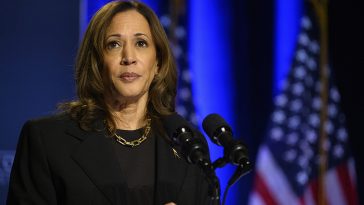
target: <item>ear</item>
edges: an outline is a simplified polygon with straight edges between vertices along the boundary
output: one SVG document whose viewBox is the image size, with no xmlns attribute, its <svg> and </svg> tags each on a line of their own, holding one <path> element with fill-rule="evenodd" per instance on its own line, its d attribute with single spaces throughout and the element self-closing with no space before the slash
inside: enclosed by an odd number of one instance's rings
<svg viewBox="0 0 364 205">
<path fill-rule="evenodd" d="M 159 72 L 159 65 L 158 61 L 156 61 L 155 66 L 156 70 L 155 68 L 155 74 L 156 76 Z"/>
</svg>

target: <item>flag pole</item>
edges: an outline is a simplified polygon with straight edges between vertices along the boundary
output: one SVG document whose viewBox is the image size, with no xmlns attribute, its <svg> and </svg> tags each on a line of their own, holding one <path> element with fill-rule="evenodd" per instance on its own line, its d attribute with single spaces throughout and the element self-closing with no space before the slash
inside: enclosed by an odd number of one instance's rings
<svg viewBox="0 0 364 205">
<path fill-rule="evenodd" d="M 328 148 L 327 146 L 328 138 L 326 130 L 326 123 L 328 119 L 327 113 L 328 109 L 328 100 L 329 92 L 328 88 L 329 80 L 328 50 L 328 0 L 311 0 L 313 4 L 316 15 L 318 19 L 320 32 L 320 76 L 321 88 L 320 93 L 321 105 L 322 105 L 320 113 L 319 153 L 320 161 L 319 165 L 318 186 L 318 205 L 326 205 L 327 203 L 325 187 L 325 174 L 327 170 L 328 164 L 328 153 L 327 155 Z"/>
</svg>

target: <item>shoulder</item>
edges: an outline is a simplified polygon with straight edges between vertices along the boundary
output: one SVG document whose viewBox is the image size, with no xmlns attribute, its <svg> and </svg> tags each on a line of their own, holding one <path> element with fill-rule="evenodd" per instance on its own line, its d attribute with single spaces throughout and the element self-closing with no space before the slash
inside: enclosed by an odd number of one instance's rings
<svg viewBox="0 0 364 205">
<path fill-rule="evenodd" d="M 69 137 L 71 136 L 70 131 L 77 134 L 78 137 L 82 131 L 79 127 L 77 122 L 75 121 L 69 116 L 65 114 L 56 114 L 54 115 L 44 116 L 28 120 L 23 126 L 20 133 L 18 141 L 18 146 L 23 147 L 35 147 L 37 148 L 32 150 L 46 149 L 50 154 L 55 150 L 65 149 L 65 147 L 72 147 L 72 144 L 76 141 L 74 137 Z M 17 149 L 23 149 L 22 147 Z"/>
<path fill-rule="evenodd" d="M 44 126 L 57 125 L 57 124 L 72 123 L 74 120 L 68 115 L 70 114 L 62 113 L 58 113 L 56 114 L 48 115 L 35 118 L 31 119 L 30 119 L 25 123 L 28 124 Z"/>
<path fill-rule="evenodd" d="M 23 126 L 23 131 L 26 130 L 30 131 L 41 130 L 51 130 L 55 131 L 66 128 L 67 127 L 72 127 L 77 126 L 77 122 L 71 118 L 68 114 L 64 113 L 60 113 L 51 115 L 46 116 L 42 116 L 37 118 L 30 119 L 25 122 Z"/>
</svg>

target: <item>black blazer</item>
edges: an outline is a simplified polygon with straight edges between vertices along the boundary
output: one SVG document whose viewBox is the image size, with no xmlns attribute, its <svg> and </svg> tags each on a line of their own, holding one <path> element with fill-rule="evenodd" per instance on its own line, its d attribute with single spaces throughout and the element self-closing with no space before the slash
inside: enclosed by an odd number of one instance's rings
<svg viewBox="0 0 364 205">
<path fill-rule="evenodd" d="M 77 123 L 64 114 L 41 119 L 28 121 L 22 129 L 11 173 L 7 205 L 20 204 L 53 205 L 59 204 L 76 205 L 98 204 L 107 205 L 117 205 L 126 203 L 125 178 L 121 173 L 117 158 L 113 150 L 111 140 L 105 137 L 104 132 L 87 132 L 80 129 Z M 190 165 L 182 158 L 177 158 L 168 142 L 158 135 L 157 139 L 156 190 L 155 204 L 159 205 L 174 201 L 178 205 L 197 205 L 208 204 L 208 185 L 203 173 L 196 165 Z M 171 185 L 176 189 L 170 189 Z"/>
</svg>

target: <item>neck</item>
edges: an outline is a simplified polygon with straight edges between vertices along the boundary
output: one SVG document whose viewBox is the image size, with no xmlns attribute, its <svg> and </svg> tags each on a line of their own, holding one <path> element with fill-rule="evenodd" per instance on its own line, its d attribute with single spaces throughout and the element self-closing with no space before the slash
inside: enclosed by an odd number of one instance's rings
<svg viewBox="0 0 364 205">
<path fill-rule="evenodd" d="M 112 110 L 111 110 L 116 126 L 117 129 L 129 130 L 133 130 L 138 129 L 144 126 L 145 126 L 146 122 L 147 108 L 147 96 L 140 98 L 137 100 L 128 99 L 118 100 L 114 101 L 111 105 Z"/>
</svg>

